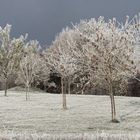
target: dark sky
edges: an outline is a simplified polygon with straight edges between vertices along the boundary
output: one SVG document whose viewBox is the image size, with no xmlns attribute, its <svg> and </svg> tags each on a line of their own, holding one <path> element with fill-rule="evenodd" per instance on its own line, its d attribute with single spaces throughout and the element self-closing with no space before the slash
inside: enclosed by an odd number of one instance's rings
<svg viewBox="0 0 140 140">
<path fill-rule="evenodd" d="M 140 0 L 0 0 L 0 25 L 3 26 L 7 23 L 12 24 L 13 27 L 12 31 L 12 35 L 16 36 L 16 37 L 20 35 L 21 34 L 29 33 L 29 38 L 32 39 L 37 39 L 42 44 L 50 44 L 52 40 L 54 40 L 56 34 L 60 32 L 62 28 L 68 26 L 66 25 L 71 25 L 71 22 L 75 23 L 80 21 L 80 19 L 87 19 L 95 17 L 104 16 L 106 19 L 114 17 L 121 21 L 125 16 L 126 15 L 130 15 L 130 17 L 140 12 Z"/>
</svg>

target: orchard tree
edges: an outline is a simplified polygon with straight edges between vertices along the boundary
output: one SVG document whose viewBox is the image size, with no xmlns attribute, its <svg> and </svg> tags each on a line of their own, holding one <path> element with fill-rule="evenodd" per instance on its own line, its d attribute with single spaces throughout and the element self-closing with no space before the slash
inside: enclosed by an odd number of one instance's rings
<svg viewBox="0 0 140 140">
<path fill-rule="evenodd" d="M 0 27 L 0 78 L 3 79 L 4 79 L 5 91 L 5 96 L 7 96 L 8 80 L 11 75 L 16 73 L 17 69 L 18 68 L 21 55 L 21 54 L 23 50 L 24 40 L 25 42 L 26 37 L 20 36 L 19 38 L 15 38 L 11 39 L 10 32 L 11 34 L 11 25 L 9 25 L 7 24 L 4 28 Z"/>
<path fill-rule="evenodd" d="M 95 81 L 102 83 L 106 83 L 106 86 L 108 90 L 108 94 L 110 95 L 111 102 L 111 106 L 112 122 L 119 122 L 116 117 L 115 99 L 114 98 L 113 84 L 116 80 L 117 81 L 123 77 L 125 79 L 135 75 L 135 67 L 133 59 L 134 51 L 136 40 L 134 36 L 134 32 L 132 31 L 132 27 L 129 23 L 128 17 L 124 25 L 119 24 L 117 20 L 114 18 L 108 22 L 105 22 L 104 18 L 100 17 L 98 20 L 92 19 L 88 21 L 81 21 L 80 24 L 74 25 L 75 30 L 86 40 L 86 48 L 84 45 L 84 49 L 89 50 L 90 48 L 92 55 L 90 56 L 94 56 L 96 59 L 96 69 L 94 69 L 94 78 L 98 80 Z M 93 75 L 92 72 L 91 75 Z M 88 60 L 87 63 L 89 62 Z"/>
</svg>

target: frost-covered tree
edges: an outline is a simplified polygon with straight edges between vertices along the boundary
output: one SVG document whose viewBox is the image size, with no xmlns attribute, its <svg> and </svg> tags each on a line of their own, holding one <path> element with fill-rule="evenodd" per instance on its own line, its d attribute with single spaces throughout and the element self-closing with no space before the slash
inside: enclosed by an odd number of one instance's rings
<svg viewBox="0 0 140 140">
<path fill-rule="evenodd" d="M 119 24 L 115 18 L 112 19 L 114 20 L 109 20 L 109 22 L 105 22 L 104 18 L 100 17 L 98 20 L 92 19 L 88 21 L 82 21 L 78 24 L 74 26 L 75 30 L 86 40 L 86 47 L 85 45 L 83 46 L 86 50 L 91 52 L 91 54 L 89 58 L 89 60 L 91 56 L 95 58 L 96 60 L 96 69 L 94 69 L 94 77 L 98 83 L 106 83 L 106 86 L 108 90 L 108 94 L 110 95 L 111 102 L 111 106 L 112 122 L 118 122 L 116 115 L 115 101 L 114 97 L 113 84 L 116 80 L 117 81 L 123 77 L 124 79 L 129 78 L 135 75 L 135 66 L 132 58 L 133 58 L 135 43 L 136 41 L 134 36 L 134 32 L 132 32 L 132 28 L 128 22 L 128 18 L 126 21 L 124 25 Z M 85 61 L 90 65 L 91 65 L 90 61 Z M 93 75 L 92 72 L 91 75 Z"/>
<path fill-rule="evenodd" d="M 72 35 L 73 35 L 73 31 L 67 28 L 67 29 L 62 31 L 56 38 L 52 45 L 46 52 L 45 56 L 47 64 L 50 66 L 54 73 L 58 73 L 60 75 L 61 79 L 61 89 L 62 95 L 63 109 L 67 109 L 66 96 L 66 94 L 67 88 L 65 88 L 70 86 L 67 86 L 68 78 L 76 73 L 77 69 L 77 60 L 74 56 L 74 52 L 71 47 L 73 46 L 75 42 L 73 42 Z"/>
<path fill-rule="evenodd" d="M 132 26 L 132 32 L 136 32 L 135 33 L 134 35 L 136 36 L 134 36 L 136 40 L 136 45 L 134 51 L 134 58 L 137 68 L 138 73 L 140 73 L 140 13 L 133 18 L 131 26 Z M 139 81 L 140 81 L 139 79 L 135 79 Z"/>
<path fill-rule="evenodd" d="M 18 78 L 17 81 L 18 81 L 23 84 L 24 84 L 24 85 L 26 89 L 26 100 L 30 99 L 29 92 L 31 85 L 34 81 L 36 77 L 38 79 L 42 70 L 44 67 L 44 63 L 41 62 L 43 62 L 38 52 L 40 47 L 39 43 L 36 41 L 31 41 L 27 43 L 24 47 L 24 52 L 21 60 L 20 63 L 18 74 Z"/>
<path fill-rule="evenodd" d="M 18 38 L 14 38 L 12 39 L 10 35 L 11 29 L 11 25 L 9 25 L 7 24 L 4 28 L 0 27 L 0 78 L 4 80 L 5 90 L 5 96 L 7 96 L 8 80 L 9 76 L 15 73 L 16 73 L 19 63 L 19 62 L 23 48 L 24 42 L 26 38 L 22 36 Z"/>
</svg>

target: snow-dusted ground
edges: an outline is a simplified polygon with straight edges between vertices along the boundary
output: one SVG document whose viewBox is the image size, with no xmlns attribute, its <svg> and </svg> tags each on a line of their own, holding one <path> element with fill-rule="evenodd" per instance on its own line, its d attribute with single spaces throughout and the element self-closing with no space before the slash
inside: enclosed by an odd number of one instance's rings
<svg viewBox="0 0 140 140">
<path fill-rule="evenodd" d="M 77 95 L 67 95 L 68 110 L 64 111 L 61 104 L 62 103 L 62 99 L 61 95 L 42 93 L 34 92 L 36 93 L 31 93 L 31 101 L 25 101 L 25 94 L 23 91 L 19 92 L 9 91 L 9 97 L 3 97 L 3 91 L 0 91 L 0 129 L 1 133 L 6 130 L 17 132 L 40 133 L 46 133 L 50 134 L 54 133 L 58 134 L 73 133 L 93 133 L 103 131 L 109 133 L 119 134 L 120 133 L 126 133 L 124 134 L 131 133 L 136 134 L 140 133 L 140 98 L 132 97 L 116 97 L 116 103 L 118 118 L 120 121 L 120 123 L 114 124 L 110 122 L 111 115 L 110 112 L 110 100 L 108 96 Z"/>
<path fill-rule="evenodd" d="M 98 133 L 90 134 L 86 133 L 82 134 L 41 134 L 43 135 L 33 134 L 28 135 L 26 134 L 22 134 L 8 133 L 10 134 L 4 133 L 0 135 L 0 140 L 140 140 L 140 134 L 134 135 L 136 134 L 115 134 L 103 133 L 105 132 L 100 133 L 96 132 Z"/>
</svg>

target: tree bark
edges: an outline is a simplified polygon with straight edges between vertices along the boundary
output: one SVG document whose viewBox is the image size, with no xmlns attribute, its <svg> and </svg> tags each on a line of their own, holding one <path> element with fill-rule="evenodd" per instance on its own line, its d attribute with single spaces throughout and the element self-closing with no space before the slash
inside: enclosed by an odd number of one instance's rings
<svg viewBox="0 0 140 140">
<path fill-rule="evenodd" d="M 68 81 L 68 93 L 70 96 L 71 92 L 71 83 L 69 79 Z"/>
<path fill-rule="evenodd" d="M 63 82 L 63 78 L 61 76 L 61 93 L 62 95 L 64 91 L 63 90 L 63 85 L 64 87 Z"/>
<path fill-rule="evenodd" d="M 30 100 L 30 84 L 28 87 L 28 100 Z"/>
<path fill-rule="evenodd" d="M 111 110 L 112 118 L 112 122 L 116 123 L 120 122 L 116 119 L 116 113 L 115 100 L 113 92 L 113 87 L 111 82 L 109 86 L 111 87 L 109 89 L 111 102 Z"/>
<path fill-rule="evenodd" d="M 62 99 L 63 109 L 66 110 L 67 108 L 66 95 L 66 84 L 64 84 L 64 80 L 65 82 L 64 78 L 61 77 L 61 85 Z"/>
<path fill-rule="evenodd" d="M 81 94 L 84 95 L 84 88 L 82 88 Z"/>
<path fill-rule="evenodd" d="M 84 92 L 86 87 L 89 83 L 89 81 L 85 83 L 82 88 L 81 94 L 84 95 Z"/>
<path fill-rule="evenodd" d="M 44 89 L 45 93 L 47 90 L 46 86 L 46 82 L 44 80 Z"/>
<path fill-rule="evenodd" d="M 27 87 L 26 85 L 26 101 L 30 100 L 30 95 L 29 94 L 30 88 L 29 84 Z"/>
<path fill-rule="evenodd" d="M 26 88 L 26 102 L 28 99 L 28 94 L 27 85 Z"/>
<path fill-rule="evenodd" d="M 5 80 L 5 87 L 4 91 L 5 90 L 4 92 L 6 93 L 3 95 L 7 97 L 7 93 L 8 83 L 7 77 Z"/>
</svg>

